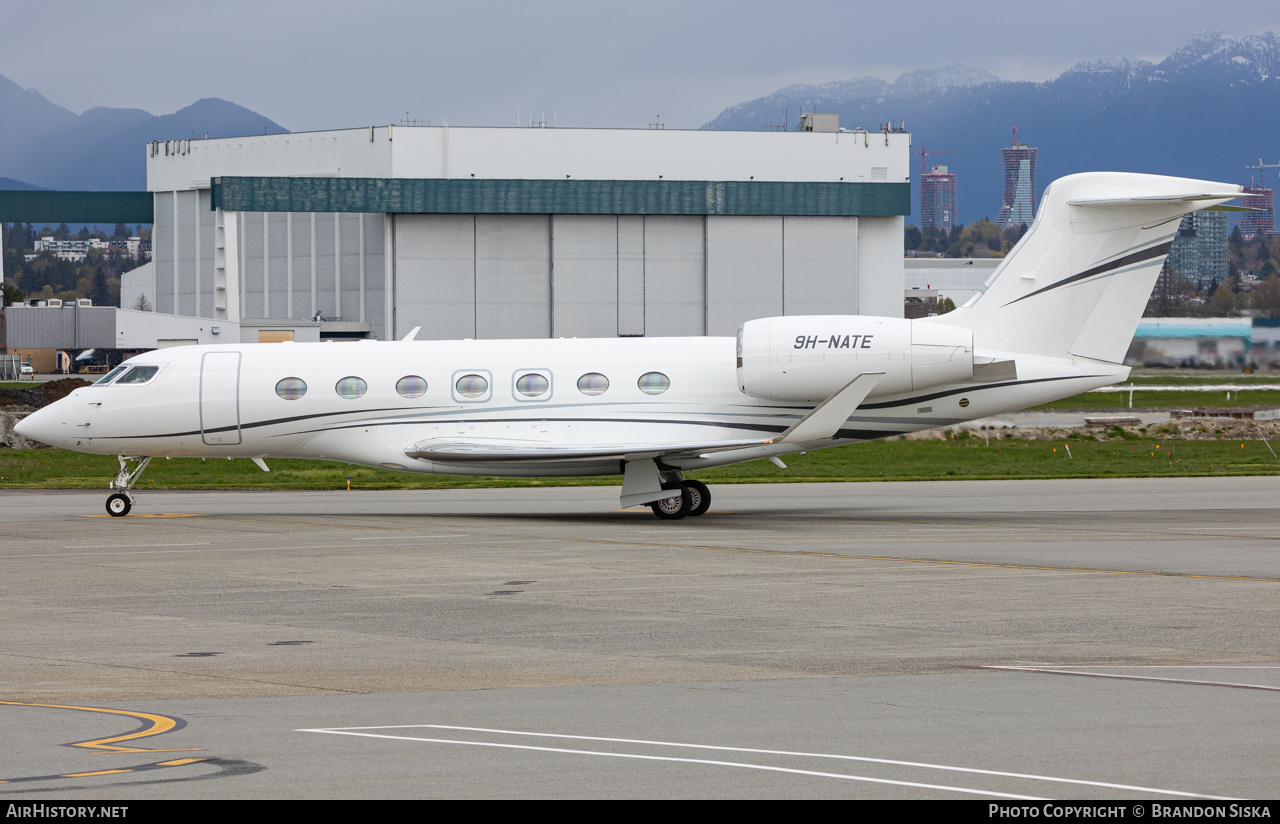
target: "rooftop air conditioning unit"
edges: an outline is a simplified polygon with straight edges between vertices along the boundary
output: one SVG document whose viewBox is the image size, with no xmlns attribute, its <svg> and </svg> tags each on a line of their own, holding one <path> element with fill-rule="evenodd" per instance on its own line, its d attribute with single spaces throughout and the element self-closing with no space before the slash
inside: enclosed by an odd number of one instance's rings
<svg viewBox="0 0 1280 824">
<path fill-rule="evenodd" d="M 49 307 L 62 307 L 64 302 L 60 299 L 49 299 L 46 305 Z"/>
<path fill-rule="evenodd" d="M 86 306 L 91 307 L 93 304 L 91 299 L 87 298 L 80 298 L 75 301 L 76 306 Z"/>
</svg>

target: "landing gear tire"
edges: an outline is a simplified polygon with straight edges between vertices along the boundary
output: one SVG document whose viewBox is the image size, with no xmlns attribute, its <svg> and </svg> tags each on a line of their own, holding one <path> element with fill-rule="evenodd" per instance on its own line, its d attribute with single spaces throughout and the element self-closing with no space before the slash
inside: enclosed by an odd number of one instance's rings
<svg viewBox="0 0 1280 824">
<path fill-rule="evenodd" d="M 114 517 L 121 517 L 127 515 L 131 509 L 132 505 L 132 501 L 128 495 L 121 493 L 114 493 L 107 498 L 106 505 L 106 509 L 109 514 Z"/>
<path fill-rule="evenodd" d="M 700 516 L 707 512 L 711 503 L 711 493 L 706 484 L 696 480 L 687 480 L 684 484 L 690 494 L 692 501 L 688 516 Z"/>
<path fill-rule="evenodd" d="M 659 519 L 670 520 L 683 519 L 692 509 L 691 493 L 687 486 L 679 486 L 669 490 L 673 493 L 672 497 L 659 500 L 652 503 L 651 508 L 653 512 Z"/>
</svg>

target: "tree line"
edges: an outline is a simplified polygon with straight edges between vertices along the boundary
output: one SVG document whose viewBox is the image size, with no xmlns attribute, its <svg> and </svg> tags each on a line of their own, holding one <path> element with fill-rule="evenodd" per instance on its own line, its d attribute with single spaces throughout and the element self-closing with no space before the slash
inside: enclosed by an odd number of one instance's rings
<svg viewBox="0 0 1280 824">
<path fill-rule="evenodd" d="M 1228 239 L 1228 269 L 1225 279 L 1215 279 L 1202 286 L 1166 266 L 1146 307 L 1145 317 L 1226 317 L 1246 315 L 1262 317 L 1280 317 L 1280 236 L 1245 238 L 1237 225 Z M 950 231 L 929 227 L 922 229 L 907 224 L 904 233 L 905 252 L 920 255 L 936 255 L 949 258 L 996 258 L 1005 256 L 1028 230 L 1025 224 L 1004 230 L 986 218 L 970 224 L 954 226 Z"/>
<path fill-rule="evenodd" d="M 82 261 L 61 260 L 52 251 L 44 251 L 28 262 L 25 256 L 34 253 L 35 240 L 50 236 L 58 240 L 126 240 L 130 237 L 148 237 L 151 231 L 117 223 L 109 237 L 104 231 L 91 232 L 85 227 L 73 234 L 65 222 L 54 228 L 46 226 L 37 230 L 32 223 L 3 224 L 4 305 L 11 305 L 30 298 L 46 300 L 55 298 L 69 301 L 88 297 L 97 306 L 119 306 L 121 276 L 144 262 L 119 253 L 90 249 Z"/>
<path fill-rule="evenodd" d="M 979 221 L 966 225 L 955 225 L 948 231 L 933 227 L 918 228 L 910 223 L 904 229 L 904 244 L 906 253 L 953 258 L 983 258 L 1004 257 L 1025 234 L 1028 228 L 1026 224 L 1005 229 L 985 218 Z"/>
<path fill-rule="evenodd" d="M 1237 225 L 1229 236 L 1227 277 L 1222 280 L 1214 279 L 1202 287 L 1166 266 L 1146 308 L 1145 317 L 1230 317 L 1247 315 L 1257 317 L 1280 317 L 1280 242 L 1280 236 L 1260 236 L 1245 238 Z"/>
</svg>

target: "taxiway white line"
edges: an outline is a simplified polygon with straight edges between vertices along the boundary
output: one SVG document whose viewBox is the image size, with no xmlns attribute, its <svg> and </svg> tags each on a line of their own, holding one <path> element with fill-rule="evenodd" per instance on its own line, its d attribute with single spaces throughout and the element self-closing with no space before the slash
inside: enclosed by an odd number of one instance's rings
<svg viewBox="0 0 1280 824">
<path fill-rule="evenodd" d="M 1280 665 L 1232 665 L 1228 664 L 1182 665 L 1120 665 L 1104 663 L 1093 664 L 1059 665 L 1050 664 L 1030 665 L 1023 666 L 1038 666 L 1049 669 L 1066 667 L 1094 666 L 1099 668 L 1118 669 L 1251 669 L 1280 669 Z"/>
<path fill-rule="evenodd" d="M 769 534 L 752 530 L 740 529 L 710 529 L 706 530 L 694 528 L 689 528 L 682 531 L 677 528 L 672 530 L 654 529 L 650 530 L 644 529 L 630 531 L 634 534 L 657 535 L 669 535 L 674 533 L 684 535 L 726 534 L 759 536 Z"/>
<path fill-rule="evenodd" d="M 439 739 L 354 732 L 338 729 L 305 729 L 297 731 L 415 742 L 461 745 L 566 754 L 721 766 L 872 783 L 1021 800 L 1046 800 L 1038 797 L 958 787 L 804 770 L 749 763 L 687 758 L 535 746 L 449 739 Z"/>
<path fill-rule="evenodd" d="M 356 541 L 393 540 L 401 540 L 405 541 L 416 540 L 426 538 L 443 538 L 468 537 L 469 534 L 462 533 L 456 534 L 411 535 L 396 539 L 382 536 L 374 537 L 357 537 L 352 539 Z"/>
<path fill-rule="evenodd" d="M 1227 682 L 1217 682 L 1188 679 L 1162 678 L 1151 676 L 1126 675 L 1088 672 L 1075 670 L 1005 666 L 982 666 L 977 668 L 981 669 L 1048 674 L 1063 674 L 1088 677 L 1170 683 L 1188 685 L 1199 685 L 1280 692 L 1280 687 Z"/>
<path fill-rule="evenodd" d="M 1028 774 L 867 757 L 794 751 L 691 744 L 661 741 L 532 732 L 458 726 L 425 724 L 342 728 L 303 731 L 335 732 L 353 730 L 402 729 L 437 729 L 580 740 L 720 751 L 818 758 L 911 767 L 974 774 L 1071 784 L 1198 798 L 1228 800 L 1227 798 L 1194 793 L 1111 783 Z"/>
<path fill-rule="evenodd" d="M 349 544 L 333 545 L 277 546 L 255 547 L 219 547 L 207 549 L 132 550 L 119 552 L 73 552 L 13 555 L 0 553 L 0 561 L 16 558 L 62 557 L 101 557 L 119 555 L 160 554 L 171 554 L 217 552 L 240 552 L 306 550 L 331 548 L 338 549 L 350 548 Z"/>
<path fill-rule="evenodd" d="M 191 546 L 208 546 L 213 542 L 185 542 L 183 543 L 151 544 L 141 544 L 131 545 L 127 544 L 85 545 L 78 544 L 74 545 L 64 545 L 63 549 L 123 549 L 147 547 L 168 547 Z"/>
<path fill-rule="evenodd" d="M 1183 530 L 1188 531 L 1209 531 L 1213 532 L 1224 531 L 1263 531 L 1258 527 L 1184 527 Z M 1177 532 L 1177 527 L 1173 529 Z"/>
<path fill-rule="evenodd" d="M 467 546 L 477 545 L 500 544 L 528 543 L 549 542 L 557 542 L 558 539 L 523 539 L 521 540 L 507 540 L 485 541 L 469 541 Z"/>
<path fill-rule="evenodd" d="M 180 554 L 185 553 L 259 551 L 272 548 L 213 548 L 207 549 L 134 550 L 117 552 L 74 552 L 14 555 L 0 554 L 0 560 L 16 558 L 29 558 L 94 557 L 125 555 L 154 554 Z"/>
</svg>

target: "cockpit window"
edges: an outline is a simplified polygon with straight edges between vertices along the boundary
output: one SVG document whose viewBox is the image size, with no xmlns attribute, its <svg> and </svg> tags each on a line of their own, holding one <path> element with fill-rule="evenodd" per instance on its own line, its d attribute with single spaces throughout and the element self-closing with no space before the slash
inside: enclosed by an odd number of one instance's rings
<svg viewBox="0 0 1280 824">
<path fill-rule="evenodd" d="M 92 385 L 105 385 L 112 382 L 118 376 L 129 369 L 130 367 L 126 365 L 121 365 L 113 369 L 106 374 Z"/>
<path fill-rule="evenodd" d="M 125 375 L 117 380 L 116 385 L 145 383 L 151 380 L 159 370 L 160 366 L 135 366 Z"/>
</svg>

